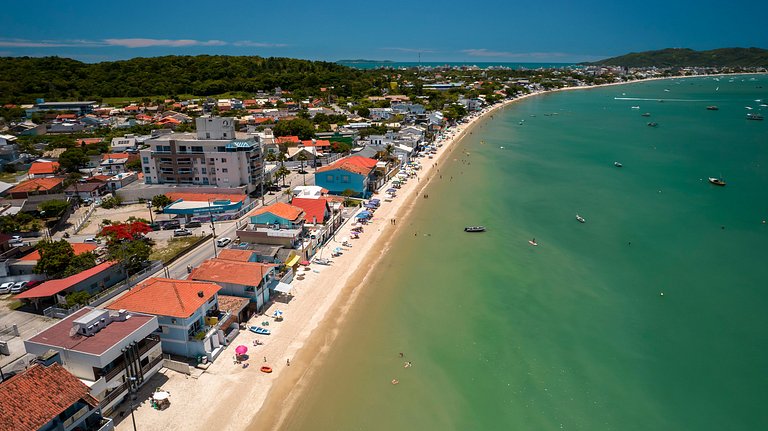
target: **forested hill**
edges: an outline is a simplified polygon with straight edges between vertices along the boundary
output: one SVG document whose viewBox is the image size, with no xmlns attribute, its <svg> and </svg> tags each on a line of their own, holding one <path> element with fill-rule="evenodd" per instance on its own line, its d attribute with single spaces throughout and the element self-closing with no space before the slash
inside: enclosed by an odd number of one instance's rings
<svg viewBox="0 0 768 431">
<path fill-rule="evenodd" d="M 745 67 L 768 67 L 768 50 L 759 48 L 725 48 L 702 51 L 697 51 L 685 48 L 670 48 L 661 50 L 633 53 L 584 64 L 591 65 L 607 65 L 631 67 Z"/>
<path fill-rule="evenodd" d="M 335 87 L 334 94 L 365 92 L 371 89 L 373 78 L 370 74 L 334 63 L 282 58 L 264 58 L 252 56 L 168 56 L 89 64 L 70 59 L 57 57 L 32 58 L 28 57 L 0 57 L 0 102 L 30 103 L 40 96 L 49 100 L 96 99 L 106 97 L 137 97 L 184 94 L 202 96 L 241 91 L 251 93 L 261 90 L 272 91 L 276 86 L 289 91 L 306 90 L 316 94 L 320 87 Z"/>
</svg>

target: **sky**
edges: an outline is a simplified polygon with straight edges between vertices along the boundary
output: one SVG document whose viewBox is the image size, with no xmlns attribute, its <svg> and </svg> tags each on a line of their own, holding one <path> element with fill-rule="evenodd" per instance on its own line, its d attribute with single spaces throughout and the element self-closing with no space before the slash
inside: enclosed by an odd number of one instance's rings
<svg viewBox="0 0 768 431">
<path fill-rule="evenodd" d="M 146 1 L 120 2 L 107 0 L 70 2 L 38 0 L 34 2 L 4 1 L 0 18 L 0 56 L 61 56 L 88 62 L 96 62 L 165 55 L 255 55 L 332 61 L 354 59 L 435 62 L 446 61 L 477 62 L 556 62 L 569 63 L 602 59 L 627 53 L 675 47 L 701 50 L 728 47 L 768 47 L 768 32 L 765 27 L 765 18 L 768 14 L 768 1 L 742 0 L 658 1 L 585 0 L 509 1 L 340 0 L 314 1 L 299 0 L 265 1 Z"/>
</svg>

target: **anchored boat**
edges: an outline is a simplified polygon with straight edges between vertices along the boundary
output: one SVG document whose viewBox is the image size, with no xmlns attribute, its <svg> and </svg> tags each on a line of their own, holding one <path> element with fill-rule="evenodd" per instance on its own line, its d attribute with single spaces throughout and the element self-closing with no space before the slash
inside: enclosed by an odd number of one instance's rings
<svg viewBox="0 0 768 431">
<path fill-rule="evenodd" d="M 467 226 L 469 227 L 465 227 L 464 230 L 466 232 L 483 232 L 487 229 L 483 226 Z"/>
</svg>

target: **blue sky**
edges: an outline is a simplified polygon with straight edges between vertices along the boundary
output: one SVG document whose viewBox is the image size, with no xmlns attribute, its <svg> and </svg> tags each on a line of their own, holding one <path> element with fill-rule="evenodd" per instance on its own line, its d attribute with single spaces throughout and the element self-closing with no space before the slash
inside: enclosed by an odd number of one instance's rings
<svg viewBox="0 0 768 431">
<path fill-rule="evenodd" d="M 274 56 L 333 61 L 352 58 L 404 61 L 416 61 L 420 52 L 422 61 L 517 62 L 571 62 L 592 60 L 633 52 L 672 47 L 707 49 L 723 47 L 768 47 L 768 32 L 765 27 L 768 1 L 711 1 L 648 0 L 628 2 L 619 0 L 479 1 L 368 0 L 290 1 L 204 1 L 114 2 L 109 0 L 68 2 L 40 0 L 34 2 L 4 2 L 0 19 L 0 56 L 41 56 L 56 55 L 88 62 L 166 55 L 216 54 Z"/>
</svg>

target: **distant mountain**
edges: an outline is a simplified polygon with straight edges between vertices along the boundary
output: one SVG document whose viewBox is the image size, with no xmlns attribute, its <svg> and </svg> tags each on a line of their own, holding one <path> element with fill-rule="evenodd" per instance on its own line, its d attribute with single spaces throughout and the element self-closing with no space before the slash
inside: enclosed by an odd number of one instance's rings
<svg viewBox="0 0 768 431">
<path fill-rule="evenodd" d="M 393 61 L 389 60 L 379 60 L 359 59 L 344 59 L 336 61 L 337 64 L 347 64 L 368 63 L 394 63 Z"/>
<path fill-rule="evenodd" d="M 668 48 L 660 50 L 632 53 L 620 56 L 583 64 L 588 65 L 607 65 L 631 67 L 692 67 L 696 66 L 703 67 L 768 67 L 768 50 L 759 48 L 725 48 L 702 51 L 697 51 L 685 48 Z"/>
</svg>

